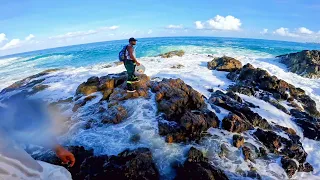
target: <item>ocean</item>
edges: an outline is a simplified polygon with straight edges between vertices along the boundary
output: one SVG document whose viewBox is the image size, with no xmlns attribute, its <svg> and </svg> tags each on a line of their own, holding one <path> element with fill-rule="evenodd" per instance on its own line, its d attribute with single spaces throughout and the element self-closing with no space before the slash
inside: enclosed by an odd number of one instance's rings
<svg viewBox="0 0 320 180">
<path fill-rule="evenodd" d="M 203 37 L 169 37 L 167 38 L 146 38 L 138 39 L 136 50 L 138 59 L 146 68 L 146 74 L 152 78 L 180 78 L 206 97 L 211 97 L 207 89 L 211 88 L 215 90 L 224 90 L 233 83 L 225 77 L 227 73 L 209 70 L 206 63 L 214 57 L 220 57 L 224 55 L 236 58 L 244 64 L 249 63 L 256 67 L 263 68 L 273 75 L 305 90 L 307 95 L 317 102 L 318 111 L 320 108 L 320 79 L 308 79 L 288 71 L 285 65 L 281 64 L 274 56 L 306 50 L 316 49 L 320 51 L 320 44 L 303 43 L 250 39 Z M 220 159 L 217 155 L 221 143 L 230 143 L 232 139 L 232 133 L 222 133 L 217 129 L 210 129 L 208 133 L 218 136 L 220 139 L 209 139 L 199 144 L 194 143 L 188 144 L 168 144 L 158 133 L 158 116 L 156 102 L 145 99 L 137 99 L 125 102 L 124 106 L 129 110 L 130 116 L 122 123 L 115 125 L 101 125 L 87 130 L 82 127 L 90 120 L 99 118 L 92 115 L 93 108 L 99 101 L 100 94 L 99 96 L 74 113 L 72 111 L 73 104 L 68 104 L 63 107 L 65 115 L 71 117 L 70 121 L 65 123 L 69 132 L 60 137 L 59 141 L 65 145 L 81 145 L 95 150 L 95 154 L 99 155 L 104 154 L 115 155 L 127 148 L 147 147 L 151 149 L 154 159 L 163 179 L 171 179 L 175 176 L 171 164 L 176 161 L 184 161 L 186 152 L 192 145 L 205 152 L 210 162 L 233 173 L 249 170 L 246 162 L 241 159 L 239 150 L 232 148 L 227 159 Z M 118 54 L 122 47 L 127 44 L 126 40 L 115 41 L 78 45 L 17 54 L 4 57 L 0 57 L 0 90 L 19 80 L 47 69 L 59 68 L 62 69 L 49 75 L 42 84 L 48 85 L 48 88 L 32 96 L 50 102 L 54 102 L 74 96 L 77 86 L 92 76 L 101 76 L 113 73 L 120 73 L 126 69 L 121 65 L 117 66 L 112 63 L 117 62 Z M 254 110 L 270 122 L 294 129 L 299 136 L 303 137 L 302 130 L 291 120 L 291 116 L 279 110 L 270 104 L 253 97 L 242 96 L 246 101 L 259 104 L 260 108 Z M 308 154 L 307 161 L 313 165 L 314 173 L 297 173 L 295 179 L 320 179 L 320 142 L 302 138 L 302 144 Z M 286 174 L 279 164 L 279 158 L 267 160 L 258 159 L 255 165 L 258 172 L 264 179 L 286 179 Z M 187 53 L 182 57 L 175 57 L 167 59 L 156 56 L 172 50 L 183 50 Z M 140 134 L 141 139 L 136 145 L 127 140 L 135 134 Z M 255 144 L 254 139 L 249 134 L 245 134 L 246 140 Z M 229 113 L 223 111 L 217 115 L 220 120 Z M 179 69 L 171 67 L 179 65 L 184 65 Z M 240 179 L 239 175 L 230 179 Z"/>
</svg>

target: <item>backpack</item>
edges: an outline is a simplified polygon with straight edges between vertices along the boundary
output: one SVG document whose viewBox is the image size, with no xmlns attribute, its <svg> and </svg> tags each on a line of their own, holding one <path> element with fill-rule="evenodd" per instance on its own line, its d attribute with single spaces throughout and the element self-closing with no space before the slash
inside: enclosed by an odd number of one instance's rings
<svg viewBox="0 0 320 180">
<path fill-rule="evenodd" d="M 123 48 L 119 53 L 119 61 L 123 62 L 127 59 L 126 55 L 127 47 L 129 45 L 124 46 Z"/>
</svg>

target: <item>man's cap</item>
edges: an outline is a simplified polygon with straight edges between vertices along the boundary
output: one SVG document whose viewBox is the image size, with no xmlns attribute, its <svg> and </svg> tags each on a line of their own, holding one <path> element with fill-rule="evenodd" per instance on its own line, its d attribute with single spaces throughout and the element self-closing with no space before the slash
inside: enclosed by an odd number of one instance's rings
<svg viewBox="0 0 320 180">
<path fill-rule="evenodd" d="M 137 40 L 136 39 L 132 37 L 132 38 L 129 39 L 129 42 L 134 41 L 139 41 Z"/>
</svg>

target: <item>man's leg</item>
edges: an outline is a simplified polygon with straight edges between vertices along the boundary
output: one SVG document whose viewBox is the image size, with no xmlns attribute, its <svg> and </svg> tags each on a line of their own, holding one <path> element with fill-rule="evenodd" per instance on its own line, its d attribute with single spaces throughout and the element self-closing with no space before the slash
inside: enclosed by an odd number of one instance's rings
<svg viewBox="0 0 320 180">
<path fill-rule="evenodd" d="M 135 81 L 134 71 L 135 67 L 134 63 L 132 63 L 134 62 L 130 60 L 126 60 L 125 63 L 125 67 L 127 71 L 128 76 L 127 83 L 127 90 L 130 91 L 134 91 L 133 87 L 132 86 L 133 81 Z"/>
</svg>

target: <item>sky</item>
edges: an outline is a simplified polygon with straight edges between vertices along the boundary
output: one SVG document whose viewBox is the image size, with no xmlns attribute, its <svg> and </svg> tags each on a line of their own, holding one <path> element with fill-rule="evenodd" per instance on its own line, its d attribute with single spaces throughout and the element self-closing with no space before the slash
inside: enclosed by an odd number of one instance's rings
<svg viewBox="0 0 320 180">
<path fill-rule="evenodd" d="M 305 42 L 320 42 L 320 0 L 218 0 L 113 0 L 0 0 L 0 56 L 17 53 L 42 49 L 79 44 L 121 39 L 149 37 L 192 36 L 235 37 L 244 38 L 253 38 Z"/>
</svg>

